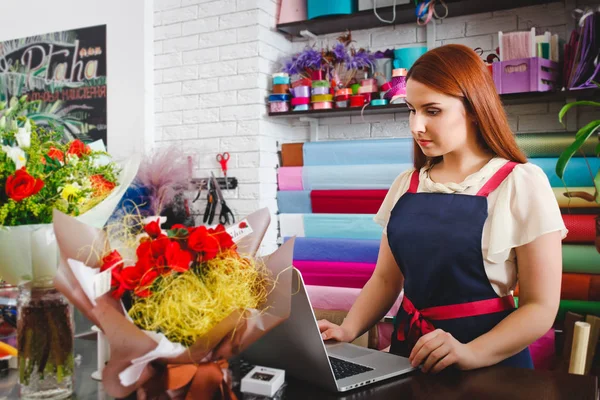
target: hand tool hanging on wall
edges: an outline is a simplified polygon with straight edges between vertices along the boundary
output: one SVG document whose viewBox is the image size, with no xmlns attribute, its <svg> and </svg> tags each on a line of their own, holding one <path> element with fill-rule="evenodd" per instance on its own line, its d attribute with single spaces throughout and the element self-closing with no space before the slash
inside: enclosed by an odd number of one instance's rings
<svg viewBox="0 0 600 400">
<path fill-rule="evenodd" d="M 230 208 L 227 205 L 222 192 L 219 186 L 216 182 L 216 180 L 213 173 L 211 171 L 211 177 L 213 185 L 216 190 L 217 200 L 216 202 L 220 203 L 219 223 L 223 225 L 228 225 L 234 223 L 235 221 L 234 215 Z"/>
<path fill-rule="evenodd" d="M 217 154 L 216 159 L 220 164 L 223 173 L 225 178 L 226 189 L 229 190 L 229 186 L 227 176 L 227 165 L 230 158 L 230 154 L 228 152 L 225 152 Z"/>
<path fill-rule="evenodd" d="M 205 210 L 203 221 L 205 224 L 212 225 L 214 218 L 216 210 L 217 203 L 216 199 L 215 186 L 211 180 L 208 184 L 207 204 Z"/>
</svg>

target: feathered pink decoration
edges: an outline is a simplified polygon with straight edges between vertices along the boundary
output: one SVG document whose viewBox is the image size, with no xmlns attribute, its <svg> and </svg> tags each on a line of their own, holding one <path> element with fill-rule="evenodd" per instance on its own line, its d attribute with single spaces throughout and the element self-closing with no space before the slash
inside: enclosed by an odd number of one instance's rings
<svg viewBox="0 0 600 400">
<path fill-rule="evenodd" d="M 147 198 L 149 208 L 153 215 L 161 215 L 164 210 L 173 202 L 176 195 L 188 186 L 190 178 L 190 173 L 187 158 L 183 155 L 181 150 L 171 145 L 171 147 L 157 149 L 152 154 L 144 158 L 139 168 L 136 178 L 136 185 L 145 188 L 148 194 Z"/>
</svg>

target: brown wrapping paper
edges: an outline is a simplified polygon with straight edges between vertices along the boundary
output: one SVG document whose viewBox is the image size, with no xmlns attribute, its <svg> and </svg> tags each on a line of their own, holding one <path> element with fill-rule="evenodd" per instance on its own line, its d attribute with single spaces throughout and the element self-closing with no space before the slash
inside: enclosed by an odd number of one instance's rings
<svg viewBox="0 0 600 400">
<path fill-rule="evenodd" d="M 131 365 L 133 360 L 138 358 L 157 348 L 158 343 L 133 324 L 125 315 L 121 303 L 106 294 L 96 299 L 96 307 L 88 298 L 67 263 L 68 258 L 78 260 L 93 268 L 98 268 L 101 257 L 108 249 L 106 236 L 104 231 L 93 228 L 55 210 L 54 219 L 54 228 L 61 253 L 62 261 L 54 281 L 56 287 L 87 317 L 103 331 L 110 345 L 110 359 L 103 371 L 102 379 L 106 391 L 109 395 L 119 398 L 126 397 L 147 383 L 150 379 L 155 380 L 157 374 L 166 373 L 165 365 L 202 363 L 213 350 L 211 361 L 233 350 L 241 351 L 289 317 L 291 306 L 292 263 L 294 240 L 290 240 L 265 259 L 265 265 L 271 271 L 274 282 L 267 300 L 257 315 L 251 316 L 249 311 L 236 311 L 222 321 L 207 335 L 198 341 L 179 356 L 161 359 L 147 365 L 136 383 L 126 387 L 121 384 L 119 374 Z M 252 234 L 242 239 L 238 244 L 240 254 L 255 256 L 270 222 L 270 213 L 266 208 L 249 215 L 246 219 L 253 230 Z"/>
<path fill-rule="evenodd" d="M 282 166 L 287 167 L 294 167 L 303 166 L 303 143 L 288 143 L 286 144 L 282 144 Z"/>
</svg>

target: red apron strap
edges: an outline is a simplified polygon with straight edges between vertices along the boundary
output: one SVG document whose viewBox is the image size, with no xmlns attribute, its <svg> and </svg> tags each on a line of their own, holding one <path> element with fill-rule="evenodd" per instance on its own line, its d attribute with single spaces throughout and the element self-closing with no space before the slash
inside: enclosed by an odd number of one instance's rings
<svg viewBox="0 0 600 400">
<path fill-rule="evenodd" d="M 509 161 L 500 168 L 485 184 L 479 191 L 476 196 L 481 196 L 486 197 L 497 188 L 512 171 L 518 163 L 517 162 Z"/>
<path fill-rule="evenodd" d="M 419 184 L 419 174 L 420 174 L 419 170 L 415 170 L 412 175 L 411 178 L 409 189 L 408 188 L 407 193 L 417 193 L 418 188 Z"/>
</svg>

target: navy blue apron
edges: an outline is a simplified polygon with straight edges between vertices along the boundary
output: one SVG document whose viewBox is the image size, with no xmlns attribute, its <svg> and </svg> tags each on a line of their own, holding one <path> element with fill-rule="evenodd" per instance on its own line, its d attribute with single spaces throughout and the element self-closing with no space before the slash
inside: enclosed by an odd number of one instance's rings
<svg viewBox="0 0 600 400">
<path fill-rule="evenodd" d="M 417 193 L 419 182 L 419 171 L 414 171 L 409 189 L 397 202 L 391 213 L 387 229 L 387 236 L 392 253 L 404 276 L 404 291 L 405 299 L 397 314 L 390 352 L 407 357 L 420 336 L 434 329 L 439 328 L 451 334 L 462 343 L 467 343 L 491 330 L 515 309 L 512 295 L 500 298 L 491 285 L 485 271 L 482 250 L 482 232 L 488 213 L 487 195 L 497 188 L 512 171 L 517 163 L 507 162 L 483 187 L 477 195 L 430 193 Z M 499 364 L 527 368 L 534 368 L 528 347 L 522 351 Z"/>
</svg>

